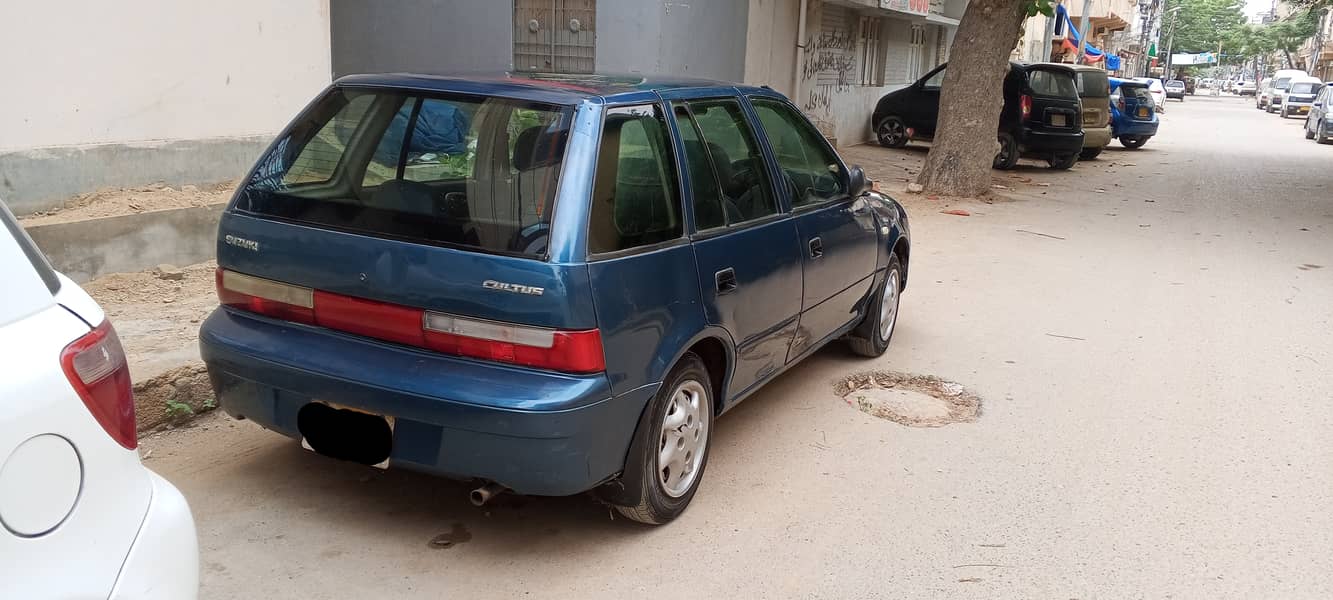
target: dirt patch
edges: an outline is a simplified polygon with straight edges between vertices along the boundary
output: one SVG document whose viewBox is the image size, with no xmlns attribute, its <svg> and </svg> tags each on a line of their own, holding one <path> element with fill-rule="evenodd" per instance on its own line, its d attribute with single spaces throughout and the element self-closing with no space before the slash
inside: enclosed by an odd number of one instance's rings
<svg viewBox="0 0 1333 600">
<path fill-rule="evenodd" d="M 140 432 L 147 432 L 167 424 L 178 424 L 212 408 L 215 404 L 206 374 L 198 357 L 198 334 L 200 323 L 217 305 L 214 283 L 215 263 L 211 261 L 181 268 L 165 265 L 143 272 L 110 274 L 87 283 L 82 286 L 100 304 L 115 327 L 126 352 L 135 386 L 137 420 Z"/>
<path fill-rule="evenodd" d="M 868 414 L 907 426 L 932 428 L 957 423 L 975 422 L 980 414 L 980 398 L 960 384 L 927 375 L 916 375 L 884 371 L 877 371 L 854 374 L 836 383 L 834 387 L 835 394 L 849 404 Z"/>
<path fill-rule="evenodd" d="M 145 433 L 166 425 L 173 425 L 185 422 L 200 414 L 213 410 L 217 406 L 205 367 L 199 363 L 195 363 L 176 368 L 134 385 L 136 420 L 139 432 Z"/>
<path fill-rule="evenodd" d="M 227 182 L 219 184 L 199 186 L 187 185 L 175 188 L 160 183 L 141 187 L 117 189 L 106 189 L 79 195 L 69 200 L 61 207 L 20 217 L 20 222 L 26 226 L 50 224 L 163 210 L 203 206 L 222 203 L 229 200 L 238 182 Z"/>
</svg>

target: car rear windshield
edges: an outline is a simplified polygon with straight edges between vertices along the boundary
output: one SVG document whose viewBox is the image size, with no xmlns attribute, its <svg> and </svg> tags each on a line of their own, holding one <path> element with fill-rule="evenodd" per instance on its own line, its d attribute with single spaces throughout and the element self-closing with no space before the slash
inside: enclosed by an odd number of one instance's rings
<svg viewBox="0 0 1333 600">
<path fill-rule="evenodd" d="M 1109 97 L 1110 93 L 1109 86 L 1108 77 L 1106 73 L 1101 71 L 1077 71 L 1076 76 L 1077 89 L 1079 97 L 1102 98 Z"/>
<path fill-rule="evenodd" d="M 419 95 L 414 93 L 337 87 L 320 100 L 282 136 L 262 160 L 240 194 L 235 209 L 260 215 L 370 235 L 523 256 L 544 256 L 556 188 L 572 117 L 572 109 L 492 97 Z"/>
<path fill-rule="evenodd" d="M 1182 88 L 1186 87 L 1184 82 L 1177 80 L 1173 80 L 1165 83 L 1165 86 L 1171 88 Z"/>
<path fill-rule="evenodd" d="M 1066 73 L 1037 69 L 1030 72 L 1029 77 L 1029 84 L 1034 94 L 1041 96 L 1077 99 L 1078 94 L 1073 77 Z"/>
<path fill-rule="evenodd" d="M 1323 84 L 1307 82 L 1302 83 L 1296 83 L 1291 86 L 1290 93 L 1308 95 L 1317 93 L 1319 88 Z"/>
</svg>

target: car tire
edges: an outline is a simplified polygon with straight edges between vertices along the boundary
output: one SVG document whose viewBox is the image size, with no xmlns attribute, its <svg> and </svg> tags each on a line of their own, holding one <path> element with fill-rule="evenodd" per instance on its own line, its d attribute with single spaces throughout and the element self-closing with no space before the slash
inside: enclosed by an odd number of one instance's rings
<svg viewBox="0 0 1333 600">
<path fill-rule="evenodd" d="M 1068 154 L 1066 155 L 1057 155 L 1049 157 L 1047 160 L 1049 167 L 1056 170 L 1069 170 L 1079 161 L 1079 154 Z"/>
<path fill-rule="evenodd" d="M 1147 142 L 1147 138 L 1139 136 L 1121 136 L 1119 139 L 1123 146 L 1128 149 L 1139 149 Z"/>
<path fill-rule="evenodd" d="M 855 354 L 869 358 L 880 357 L 887 349 L 895 332 L 902 287 L 902 268 L 898 257 L 891 253 L 883 281 L 868 304 L 861 322 L 847 337 L 849 347 Z"/>
<path fill-rule="evenodd" d="M 901 148 L 906 146 L 910 140 L 906 123 L 898 116 L 889 116 L 880 120 L 875 129 L 875 133 L 878 143 L 882 146 L 890 148 Z"/>
<path fill-rule="evenodd" d="M 1327 122 L 1326 120 L 1321 120 L 1316 129 L 1315 136 L 1317 143 L 1321 144 L 1325 144 L 1329 143 L 1329 136 Z"/>
<path fill-rule="evenodd" d="M 701 359 L 693 353 L 686 353 L 671 370 L 645 409 L 627 457 L 625 468 L 620 478 L 598 489 L 598 495 L 614 506 L 621 515 L 641 523 L 656 525 L 668 523 L 682 514 L 698 489 L 707 463 L 715 412 L 712 386 L 708 371 Z M 676 448 L 667 466 L 660 465 L 669 443 Z M 676 456 L 680 456 L 682 465 L 671 471 Z"/>
<path fill-rule="evenodd" d="M 1084 148 L 1079 155 L 1080 160 L 1090 161 L 1091 160 L 1095 160 L 1103 151 L 1105 147 L 1097 147 L 1093 148 Z"/>
<path fill-rule="evenodd" d="M 1310 125 L 1308 119 L 1303 128 L 1304 135 L 1306 140 L 1311 140 L 1315 138 L 1315 133 L 1310 129 Z"/>
<path fill-rule="evenodd" d="M 1000 148 L 993 160 L 993 168 L 1000 170 L 1012 170 L 1016 165 L 1019 159 L 1019 151 L 1017 142 L 1013 135 L 1007 132 L 999 134 L 997 140 L 1000 144 Z"/>
</svg>

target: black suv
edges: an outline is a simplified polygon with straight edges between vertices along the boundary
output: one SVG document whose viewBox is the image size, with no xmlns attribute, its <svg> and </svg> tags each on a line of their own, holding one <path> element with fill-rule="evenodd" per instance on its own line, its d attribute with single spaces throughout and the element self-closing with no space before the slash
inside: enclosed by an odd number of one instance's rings
<svg viewBox="0 0 1333 600">
<path fill-rule="evenodd" d="M 1011 63 L 1003 86 L 1004 104 L 998 127 L 999 150 L 993 164 L 996 169 L 1012 169 L 1021 155 L 1045 159 L 1053 169 L 1069 169 L 1077 162 L 1083 141 L 1081 106 L 1076 84 L 1070 71 L 1058 65 Z M 940 93 L 947 65 L 940 66 L 910 86 L 890 93 L 879 99 L 871 122 L 880 145 L 893 148 L 903 147 L 912 139 L 932 139 L 938 122 Z"/>
</svg>

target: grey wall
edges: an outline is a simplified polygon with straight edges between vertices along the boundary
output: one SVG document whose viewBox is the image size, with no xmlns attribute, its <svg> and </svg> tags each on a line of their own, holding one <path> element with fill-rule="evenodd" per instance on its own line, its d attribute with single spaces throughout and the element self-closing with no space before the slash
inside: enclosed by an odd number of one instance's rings
<svg viewBox="0 0 1333 600">
<path fill-rule="evenodd" d="M 424 73 L 452 71 L 502 71 L 511 69 L 513 55 L 512 38 L 513 0 L 330 0 L 332 67 L 334 78 L 353 73 L 406 71 Z"/>
<path fill-rule="evenodd" d="M 29 226 L 25 230 L 50 261 L 54 268 L 77 282 L 84 282 L 108 273 L 140 271 L 159 264 L 188 265 L 211 259 L 215 256 L 218 226 L 223 204 L 203 206 Z"/>
<path fill-rule="evenodd" d="M 172 186 L 213 183 L 239 179 L 245 175 L 273 138 L 266 136 L 47 148 L 0 153 L 0 196 L 18 216 L 59 207 L 72 196 L 101 188 L 137 186 L 161 181 Z"/>
<path fill-rule="evenodd" d="M 742 81 L 745 75 L 748 0 L 715 0 L 684 2 L 653 0 L 598 0 L 596 68 L 600 72 L 660 74 Z"/>
</svg>

